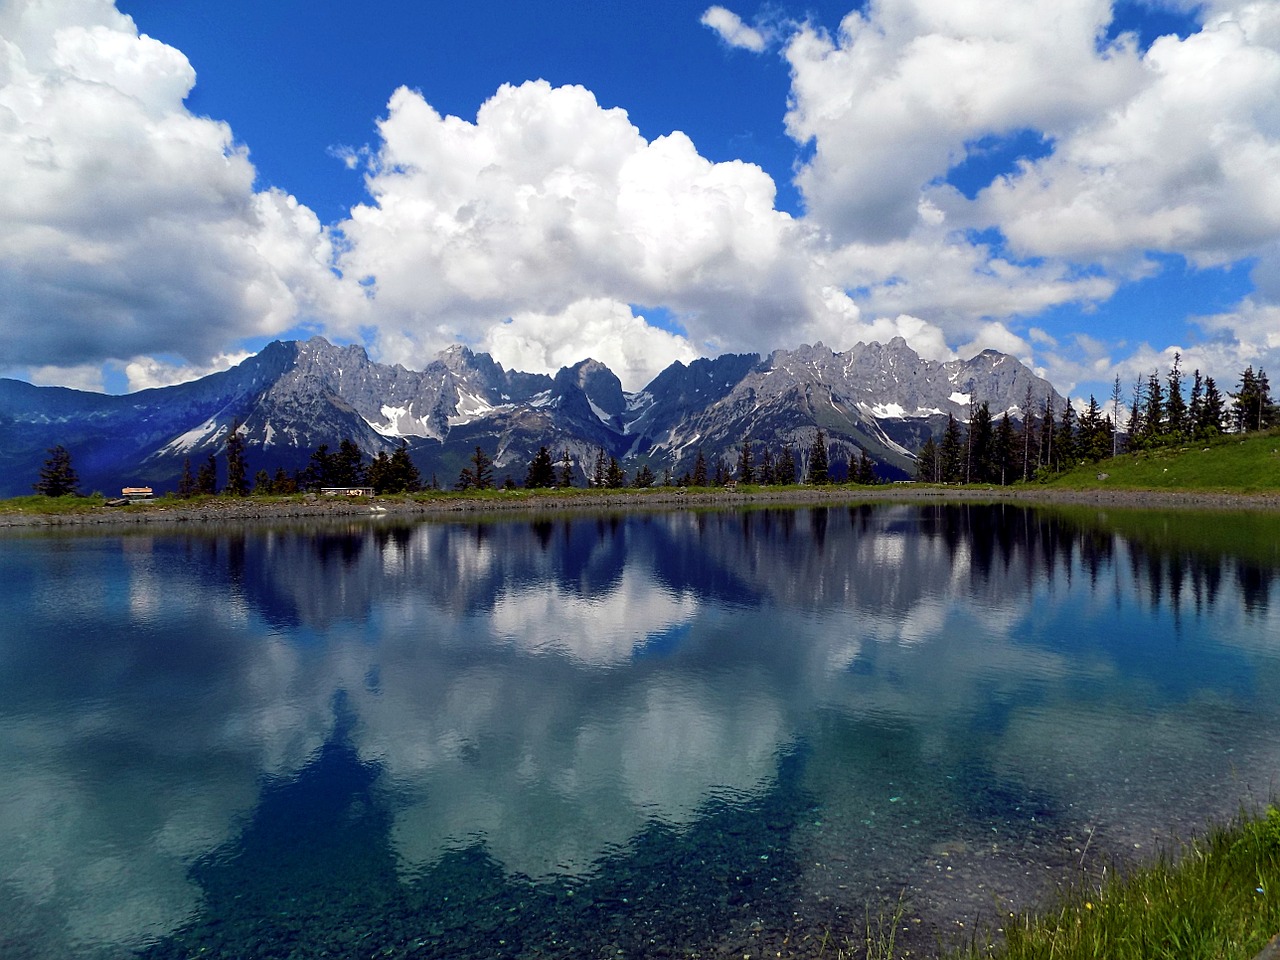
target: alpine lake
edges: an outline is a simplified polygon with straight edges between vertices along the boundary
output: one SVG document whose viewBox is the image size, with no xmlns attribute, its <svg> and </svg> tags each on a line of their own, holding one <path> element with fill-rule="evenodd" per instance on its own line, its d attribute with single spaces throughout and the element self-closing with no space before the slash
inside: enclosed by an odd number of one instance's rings
<svg viewBox="0 0 1280 960">
<path fill-rule="evenodd" d="M 59 958 L 466 958 L 833 957 L 868 921 L 900 911 L 898 943 L 914 956 L 997 929 L 1009 910 L 1035 908 L 1061 884 L 1151 858 L 1160 847 L 1274 798 L 1280 766 L 1280 517 L 1273 512 L 1184 511 L 875 502 L 789 508 L 547 515 L 408 523 L 382 515 L 325 525 L 216 524 L 0 534 L 0 955 L 8 960 Z"/>
</svg>

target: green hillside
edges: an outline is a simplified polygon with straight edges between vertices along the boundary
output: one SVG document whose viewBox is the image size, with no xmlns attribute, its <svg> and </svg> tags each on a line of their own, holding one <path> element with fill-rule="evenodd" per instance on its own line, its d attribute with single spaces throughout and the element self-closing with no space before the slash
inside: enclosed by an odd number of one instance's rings
<svg viewBox="0 0 1280 960">
<path fill-rule="evenodd" d="M 1149 450 L 1084 465 L 1050 478 L 1044 485 L 1061 489 L 1089 489 L 1108 488 L 1142 490 L 1186 490 L 1203 492 L 1254 493 L 1280 492 L 1280 428 L 1239 437 L 1232 435 L 1211 442 Z"/>
</svg>

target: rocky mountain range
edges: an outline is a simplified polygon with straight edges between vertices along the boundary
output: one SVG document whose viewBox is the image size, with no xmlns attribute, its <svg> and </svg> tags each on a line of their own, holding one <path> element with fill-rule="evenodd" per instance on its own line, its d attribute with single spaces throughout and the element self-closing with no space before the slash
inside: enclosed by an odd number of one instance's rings
<svg viewBox="0 0 1280 960">
<path fill-rule="evenodd" d="M 235 367 L 185 384 L 113 396 L 0 379 L 0 497 L 28 494 L 52 445 L 68 448 L 84 489 L 112 493 L 123 485 L 148 484 L 159 490 L 174 490 L 185 460 L 197 465 L 222 450 L 233 423 L 244 433 L 249 471 L 304 468 L 316 446 L 352 439 L 368 457 L 404 444 L 425 478 L 449 487 L 478 445 L 492 457 L 498 481 L 509 475 L 520 483 L 539 446 L 548 446 L 557 461 L 567 450 L 583 483 L 601 449 L 632 471 L 646 463 L 656 474 L 689 472 L 700 450 L 713 469 L 718 457 L 733 465 L 745 439 L 776 453 L 789 444 L 802 465 L 819 427 L 827 434 L 833 477 L 843 477 L 848 461 L 864 449 L 884 479 L 906 477 L 914 471 L 914 454 L 928 436 L 939 436 L 949 414 L 967 421 L 972 406 L 987 402 L 993 415 L 1020 418 L 1029 392 L 1038 405 L 1051 393 L 1059 410 L 1063 401 L 1052 386 L 1013 357 L 988 350 L 968 360 L 942 363 L 922 359 L 900 338 L 834 352 L 820 343 L 762 355 L 728 355 L 670 366 L 639 392 L 627 393 L 609 367 L 590 359 L 562 369 L 554 376 L 507 371 L 489 356 L 459 345 L 449 348 L 420 371 L 374 362 L 360 346 L 336 346 L 319 338 L 273 343 Z"/>
</svg>

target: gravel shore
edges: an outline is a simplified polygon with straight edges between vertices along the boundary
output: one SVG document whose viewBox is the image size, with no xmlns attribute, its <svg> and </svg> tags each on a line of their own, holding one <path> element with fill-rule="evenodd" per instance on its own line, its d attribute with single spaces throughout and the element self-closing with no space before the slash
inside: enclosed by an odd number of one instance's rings
<svg viewBox="0 0 1280 960">
<path fill-rule="evenodd" d="M 821 488 L 742 492 L 727 490 L 689 492 L 679 488 L 591 495 L 530 495 L 524 492 L 473 498 L 459 495 L 425 500 L 399 496 L 344 500 L 316 497 L 287 501 L 223 498 L 193 503 L 165 500 L 115 507 L 104 506 L 78 513 L 54 514 L 0 510 L 0 528 L 115 526 L 227 522 L 344 519 L 378 514 L 404 519 L 454 518 L 485 514 L 732 508 L 754 504 L 792 505 L 841 504 L 876 501 L 958 503 L 1006 502 L 1030 505 L 1093 505 L 1111 507 L 1258 510 L 1280 510 L 1280 493 L 1252 494 L 1098 489 L 1081 491 L 1036 487 L 946 489 L 941 487 L 899 484 L 867 488 Z"/>
</svg>

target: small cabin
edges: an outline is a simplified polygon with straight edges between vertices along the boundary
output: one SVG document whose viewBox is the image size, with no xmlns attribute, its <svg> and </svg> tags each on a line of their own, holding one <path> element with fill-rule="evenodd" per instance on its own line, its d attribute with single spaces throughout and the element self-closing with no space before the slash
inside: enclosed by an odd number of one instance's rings
<svg viewBox="0 0 1280 960">
<path fill-rule="evenodd" d="M 149 500 L 153 499 L 153 488 L 149 486 L 130 486 L 122 488 L 121 495 L 123 499 L 129 502 L 135 502 Z"/>
<path fill-rule="evenodd" d="M 330 497 L 336 497 L 340 496 L 349 497 L 363 497 L 370 498 L 374 496 L 374 491 L 373 487 L 361 486 L 353 486 L 347 487 L 322 487 L 320 491 L 322 495 Z"/>
</svg>

